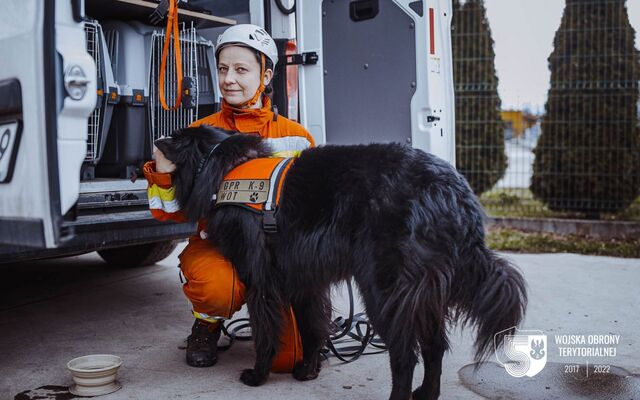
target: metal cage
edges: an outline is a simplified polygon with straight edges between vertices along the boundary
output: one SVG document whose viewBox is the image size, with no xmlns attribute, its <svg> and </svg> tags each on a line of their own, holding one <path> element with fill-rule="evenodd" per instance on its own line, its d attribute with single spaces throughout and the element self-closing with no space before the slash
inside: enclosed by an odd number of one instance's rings
<svg viewBox="0 0 640 400">
<path fill-rule="evenodd" d="M 107 32 L 107 37 L 111 46 L 110 48 L 105 39 L 105 35 L 101 26 L 96 20 L 85 21 L 86 49 L 93 59 L 96 65 L 97 89 L 98 99 L 96 103 L 96 107 L 89 117 L 87 127 L 87 151 L 85 157 L 85 162 L 95 165 L 99 161 L 102 154 L 113 111 L 113 106 L 117 101 L 119 95 L 112 68 L 111 55 L 113 55 L 114 37 L 117 46 L 117 32 Z"/>
<path fill-rule="evenodd" d="M 212 92 L 214 87 L 214 74 L 208 73 L 212 71 L 213 45 L 210 41 L 199 38 L 193 24 L 188 28 L 183 23 L 180 33 L 180 42 L 182 58 L 183 80 L 183 88 L 177 88 L 175 54 L 173 46 L 169 46 L 167 61 L 165 71 L 165 99 L 170 106 L 175 104 L 177 89 L 184 90 L 187 86 L 189 90 L 189 96 L 183 97 L 182 103 L 176 110 L 164 110 L 160 102 L 159 82 L 162 53 L 165 36 L 164 32 L 153 32 L 151 39 L 150 82 L 149 111 L 150 143 L 162 136 L 169 136 L 173 130 L 185 127 L 198 119 L 198 107 L 202 102 L 201 95 L 203 91 L 207 93 Z M 208 96 L 206 103 L 213 102 L 215 96 Z"/>
<path fill-rule="evenodd" d="M 94 162 L 99 158 L 99 146 L 98 146 L 100 135 L 100 123 L 101 111 L 100 102 L 98 101 L 94 110 L 89 117 L 88 122 L 87 150 L 85 158 L 85 161 Z M 100 48 L 101 43 L 100 36 L 101 29 L 99 24 L 94 21 L 85 23 L 85 29 L 87 52 L 91 55 L 94 60 L 96 65 L 97 77 L 98 82 L 102 81 L 102 60 Z"/>
</svg>

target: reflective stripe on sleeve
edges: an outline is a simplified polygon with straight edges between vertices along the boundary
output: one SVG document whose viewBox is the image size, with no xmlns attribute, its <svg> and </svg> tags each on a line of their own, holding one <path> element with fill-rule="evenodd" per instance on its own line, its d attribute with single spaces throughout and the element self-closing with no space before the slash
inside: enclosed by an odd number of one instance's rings
<svg viewBox="0 0 640 400">
<path fill-rule="evenodd" d="M 155 184 L 153 184 L 148 188 L 147 193 L 149 204 L 149 208 L 153 210 L 161 210 L 168 213 L 174 213 L 180 210 L 180 206 L 175 199 L 175 187 L 171 187 L 167 189 L 164 189 Z"/>
<path fill-rule="evenodd" d="M 159 197 L 163 201 L 171 201 L 175 199 L 175 187 L 173 186 L 167 189 L 165 189 L 155 184 L 151 184 L 148 189 L 148 198 Z"/>
<path fill-rule="evenodd" d="M 180 207 L 176 200 L 167 201 L 163 201 L 159 196 L 149 197 L 149 208 L 153 210 L 161 210 L 167 213 L 175 213 L 179 211 Z"/>
</svg>

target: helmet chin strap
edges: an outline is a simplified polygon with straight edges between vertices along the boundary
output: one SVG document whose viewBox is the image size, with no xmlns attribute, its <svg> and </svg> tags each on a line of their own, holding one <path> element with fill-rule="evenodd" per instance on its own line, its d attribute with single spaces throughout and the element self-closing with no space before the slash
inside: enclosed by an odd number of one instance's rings
<svg viewBox="0 0 640 400">
<path fill-rule="evenodd" d="M 259 100 L 261 96 L 265 89 L 264 78 L 265 80 L 265 55 L 261 52 L 261 67 L 260 80 L 260 84 L 257 90 L 252 99 L 237 106 L 237 108 L 245 108 L 245 107 L 249 108 L 256 104 Z"/>
</svg>

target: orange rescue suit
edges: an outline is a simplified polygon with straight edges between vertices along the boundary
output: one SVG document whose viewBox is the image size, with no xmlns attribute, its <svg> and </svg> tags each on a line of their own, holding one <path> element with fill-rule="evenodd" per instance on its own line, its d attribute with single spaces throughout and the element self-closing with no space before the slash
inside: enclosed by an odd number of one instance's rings
<svg viewBox="0 0 640 400">
<path fill-rule="evenodd" d="M 182 272 L 187 281 L 183 286 L 183 291 L 192 304 L 194 317 L 210 322 L 215 322 L 214 317 L 229 318 L 244 305 L 245 286 L 238 278 L 234 268 L 206 238 L 206 227 L 203 221 L 199 221 L 197 234 L 191 237 L 188 244 L 179 256 Z M 257 134 L 266 139 L 274 150 L 274 156 L 283 157 L 292 157 L 306 148 L 315 146 L 313 138 L 302 126 L 281 116 L 275 116 L 271 109 L 271 102 L 267 97 L 263 97 L 263 107 L 258 109 L 234 109 L 223 100 L 221 111 L 194 122 L 191 126 L 209 125 L 239 132 Z M 171 180 L 171 174 L 155 172 L 155 160 L 144 164 L 144 173 L 149 185 L 148 192 L 150 208 L 154 217 L 159 220 L 172 220 L 181 222 L 186 220 L 174 198 L 174 190 Z M 285 317 L 281 340 L 281 347 L 273 362 L 272 372 L 291 372 L 296 362 L 302 361 L 302 346 L 293 311 L 291 309 L 284 311 Z"/>
</svg>

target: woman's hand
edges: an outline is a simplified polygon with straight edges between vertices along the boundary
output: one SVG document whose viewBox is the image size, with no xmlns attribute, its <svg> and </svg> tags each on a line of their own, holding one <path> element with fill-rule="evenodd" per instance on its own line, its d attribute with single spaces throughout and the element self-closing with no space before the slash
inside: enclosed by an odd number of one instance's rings
<svg viewBox="0 0 640 400">
<path fill-rule="evenodd" d="M 156 172 L 163 173 L 171 173 L 175 171 L 176 165 L 166 158 L 162 151 L 155 146 L 153 151 L 154 157 L 156 164 Z"/>
</svg>

